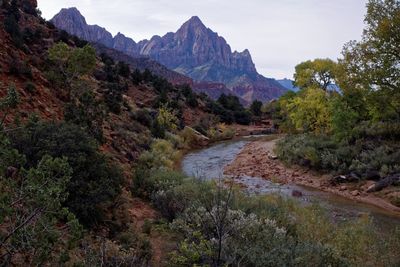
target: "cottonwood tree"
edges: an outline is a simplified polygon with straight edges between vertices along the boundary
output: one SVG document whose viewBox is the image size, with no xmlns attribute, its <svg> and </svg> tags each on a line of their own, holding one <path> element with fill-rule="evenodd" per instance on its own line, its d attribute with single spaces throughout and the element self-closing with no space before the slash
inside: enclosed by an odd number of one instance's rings
<svg viewBox="0 0 400 267">
<path fill-rule="evenodd" d="M 322 90 L 327 91 L 331 85 L 335 84 L 336 75 L 337 69 L 337 63 L 329 59 L 316 59 L 312 61 L 307 61 L 300 64 L 295 67 L 294 85 L 302 89 L 310 88 L 311 87 L 324 89 Z"/>
<path fill-rule="evenodd" d="M 396 0 L 370 0 L 367 5 L 367 14 L 365 18 L 366 27 L 363 33 L 361 41 L 352 41 L 345 45 L 343 52 L 343 58 L 340 62 L 343 69 L 343 75 L 340 80 L 340 85 L 343 89 L 345 96 L 349 96 L 346 100 L 357 109 L 364 105 L 367 107 L 368 113 L 374 120 L 400 120 L 400 1 Z"/>
</svg>

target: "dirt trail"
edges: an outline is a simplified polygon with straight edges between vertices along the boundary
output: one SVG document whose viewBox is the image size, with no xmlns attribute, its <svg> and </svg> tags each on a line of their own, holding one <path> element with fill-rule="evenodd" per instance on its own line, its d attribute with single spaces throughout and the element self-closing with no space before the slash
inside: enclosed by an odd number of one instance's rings
<svg viewBox="0 0 400 267">
<path fill-rule="evenodd" d="M 326 175 L 322 176 L 318 174 L 300 167 L 287 167 L 281 162 L 275 158 L 273 150 L 277 140 L 271 140 L 267 141 L 255 141 L 250 143 L 240 152 L 235 160 L 225 168 L 225 174 L 229 175 L 238 176 L 245 175 L 253 177 L 261 177 L 276 183 L 285 184 L 295 184 L 315 188 L 325 192 L 333 193 L 353 200 L 370 204 L 381 208 L 400 216 L 400 208 L 393 205 L 384 198 L 393 193 L 388 191 L 372 194 L 366 192 L 368 187 L 372 185 L 373 181 L 366 181 L 358 183 L 344 184 L 336 186 L 332 186 L 327 182 L 330 176 Z"/>
</svg>

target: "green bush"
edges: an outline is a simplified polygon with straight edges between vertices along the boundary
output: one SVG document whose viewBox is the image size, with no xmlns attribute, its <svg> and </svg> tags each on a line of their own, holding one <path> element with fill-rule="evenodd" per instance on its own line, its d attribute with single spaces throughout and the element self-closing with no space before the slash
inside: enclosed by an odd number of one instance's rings
<svg viewBox="0 0 400 267">
<path fill-rule="evenodd" d="M 35 84 L 31 82 L 29 82 L 25 83 L 25 87 L 24 85 L 26 91 L 31 94 L 35 94 L 36 92 L 36 88 Z"/>
<path fill-rule="evenodd" d="M 116 114 L 120 114 L 121 110 L 121 106 L 123 98 L 122 95 L 125 89 L 118 83 L 108 83 L 104 92 L 104 96 L 105 102 L 107 105 L 110 111 Z"/>
<path fill-rule="evenodd" d="M 140 123 L 144 126 L 148 127 L 146 128 L 151 128 L 151 127 L 153 123 L 153 119 L 150 113 L 147 109 L 140 109 L 134 114 L 134 118 Z"/>
<path fill-rule="evenodd" d="M 9 73 L 13 75 L 24 77 L 30 79 L 34 78 L 33 77 L 32 71 L 30 66 L 29 66 L 28 62 L 19 60 L 18 58 L 13 58 L 12 62 L 10 65 Z"/>
<path fill-rule="evenodd" d="M 216 102 L 210 100 L 207 105 L 209 112 L 213 114 L 218 116 L 222 122 L 230 124 L 235 122 L 239 124 L 248 125 L 251 121 L 251 115 L 250 111 L 246 110 L 240 102 L 238 96 L 228 95 L 222 94 Z"/>
<path fill-rule="evenodd" d="M 96 100 L 94 92 L 92 91 L 90 87 L 80 86 L 76 89 L 77 93 L 66 106 L 64 112 L 64 117 L 65 121 L 76 124 L 81 127 L 93 137 L 97 139 L 101 144 L 104 140 L 103 135 L 103 123 L 106 117 L 105 107 L 103 102 Z"/>
<path fill-rule="evenodd" d="M 339 142 L 333 137 L 323 136 L 318 136 L 310 134 L 302 134 L 300 135 L 289 135 L 277 143 L 276 152 L 280 159 L 289 164 L 295 164 L 320 170 L 337 173 L 348 173 L 353 172 L 357 173 L 362 177 L 369 171 L 379 171 L 383 176 L 400 171 L 400 146 L 396 142 L 379 140 L 358 139 L 355 143 Z"/>
<path fill-rule="evenodd" d="M 79 219 L 82 224 L 89 225 L 101 221 L 103 214 L 102 206 L 105 206 L 111 203 L 119 193 L 122 180 L 122 175 L 119 169 L 108 161 L 105 157 L 98 152 L 98 147 L 97 143 L 77 126 L 65 123 L 43 122 L 38 123 L 32 123 L 10 135 L 12 146 L 26 156 L 27 162 L 27 167 L 35 166 L 43 156 L 48 155 L 55 157 L 66 157 L 73 172 L 72 178 L 68 184 L 67 189 L 69 194 L 64 203 Z"/>
<path fill-rule="evenodd" d="M 118 62 L 117 66 L 116 66 L 118 74 L 122 76 L 123 77 L 128 78 L 130 75 L 131 74 L 129 65 L 123 62 Z"/>
</svg>

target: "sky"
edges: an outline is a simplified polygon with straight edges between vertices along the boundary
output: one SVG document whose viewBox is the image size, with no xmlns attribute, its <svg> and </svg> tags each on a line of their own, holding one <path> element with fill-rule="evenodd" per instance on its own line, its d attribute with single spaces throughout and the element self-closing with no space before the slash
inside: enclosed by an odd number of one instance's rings
<svg viewBox="0 0 400 267">
<path fill-rule="evenodd" d="M 278 79 L 285 78 L 293 78 L 294 68 L 297 64 L 310 59 L 321 58 L 337 59 L 340 55 L 344 44 L 351 40 L 359 40 L 362 33 L 367 0 L 193 0 L 50 0 L 38 0 L 39 8 L 46 19 L 50 19 L 63 8 L 70 7 L 77 7 L 89 24 L 97 24 L 105 28 L 113 34 L 120 32 L 137 41 L 150 38 L 154 35 L 163 35 L 169 32 L 174 32 L 186 21 L 194 15 L 199 16 L 205 25 L 225 38 L 233 50 L 242 51 L 249 48 L 258 72 L 264 76 Z"/>
</svg>

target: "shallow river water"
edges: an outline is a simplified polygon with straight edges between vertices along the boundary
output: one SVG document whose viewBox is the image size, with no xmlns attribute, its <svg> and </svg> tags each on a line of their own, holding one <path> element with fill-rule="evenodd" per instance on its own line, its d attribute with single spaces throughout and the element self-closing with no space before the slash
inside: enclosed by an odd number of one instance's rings
<svg viewBox="0 0 400 267">
<path fill-rule="evenodd" d="M 273 183 L 259 177 L 255 177 L 241 176 L 236 182 L 245 185 L 246 191 L 250 194 L 266 194 L 277 193 L 289 198 L 294 198 L 291 193 L 295 190 L 302 192 L 303 196 L 295 199 L 304 204 L 317 203 L 328 211 L 329 215 L 337 221 L 344 221 L 356 218 L 364 214 L 368 214 L 373 220 L 375 225 L 381 229 L 390 230 L 400 225 L 400 218 L 372 205 L 357 202 L 331 193 L 323 192 L 319 190 L 302 186 L 292 185 L 282 185 Z M 198 150 L 186 155 L 182 162 L 182 170 L 187 175 L 203 179 L 212 179 L 227 178 L 223 174 L 223 170 L 225 166 L 233 161 L 237 155 L 252 138 L 244 138 L 239 140 L 223 142 L 204 149 Z"/>
</svg>

